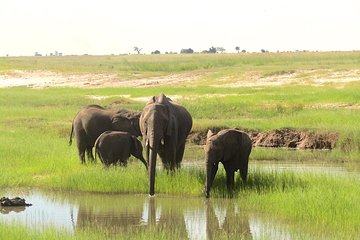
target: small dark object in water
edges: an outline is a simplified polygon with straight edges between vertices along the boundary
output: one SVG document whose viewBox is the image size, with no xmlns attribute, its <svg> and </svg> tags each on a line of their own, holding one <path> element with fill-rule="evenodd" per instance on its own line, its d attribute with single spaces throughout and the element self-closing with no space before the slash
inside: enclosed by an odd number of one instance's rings
<svg viewBox="0 0 360 240">
<path fill-rule="evenodd" d="M 17 197 L 10 199 L 6 197 L 2 197 L 0 200 L 0 205 L 3 206 L 32 206 L 32 204 L 27 203 L 24 201 L 26 200 L 19 197 Z"/>
</svg>

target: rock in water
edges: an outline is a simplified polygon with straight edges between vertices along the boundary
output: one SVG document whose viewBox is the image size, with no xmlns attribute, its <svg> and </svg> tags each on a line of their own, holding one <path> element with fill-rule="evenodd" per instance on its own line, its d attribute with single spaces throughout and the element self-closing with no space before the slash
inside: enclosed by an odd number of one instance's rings
<svg viewBox="0 0 360 240">
<path fill-rule="evenodd" d="M 16 197 L 11 199 L 7 197 L 2 197 L 0 200 L 0 205 L 3 206 L 32 206 L 32 204 L 26 203 L 25 199 L 18 197 Z"/>
</svg>

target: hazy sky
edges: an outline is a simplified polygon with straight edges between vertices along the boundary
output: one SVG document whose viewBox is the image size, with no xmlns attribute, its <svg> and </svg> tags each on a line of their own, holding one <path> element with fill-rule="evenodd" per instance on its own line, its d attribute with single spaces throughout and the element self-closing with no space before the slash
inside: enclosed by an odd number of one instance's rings
<svg viewBox="0 0 360 240">
<path fill-rule="evenodd" d="M 179 52 L 183 48 L 191 48 L 195 51 L 200 51 L 208 49 L 212 46 L 223 47 L 229 52 L 234 52 L 236 46 L 251 52 L 263 49 L 271 51 L 302 50 L 360 50 L 360 0 L 201 0 L 133 0 L 129 1 L 113 0 L 0 0 L 0 55 L 33 55 L 36 50 L 43 54 L 58 51 L 66 55 L 75 54 L 109 54 L 134 53 L 134 46 L 142 47 L 145 54 L 157 50 L 162 52 L 171 51 Z"/>
</svg>

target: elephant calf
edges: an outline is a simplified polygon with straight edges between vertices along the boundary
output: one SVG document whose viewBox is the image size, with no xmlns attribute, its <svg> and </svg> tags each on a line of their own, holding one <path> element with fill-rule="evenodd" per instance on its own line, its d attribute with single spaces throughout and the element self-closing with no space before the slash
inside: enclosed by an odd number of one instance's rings
<svg viewBox="0 0 360 240">
<path fill-rule="evenodd" d="M 218 169 L 219 162 L 221 162 L 225 168 L 227 181 L 227 188 L 230 190 L 234 185 L 234 175 L 237 170 L 240 170 L 240 174 L 243 181 L 246 181 L 248 170 L 248 162 L 250 153 L 252 148 L 252 144 L 251 140 L 247 134 L 236 129 L 226 129 L 214 134 L 210 129 L 208 132 L 205 148 L 206 160 L 206 173 L 205 194 L 206 198 L 210 196 L 210 189 Z"/>
<path fill-rule="evenodd" d="M 95 143 L 95 156 L 98 155 L 100 159 L 105 166 L 115 165 L 120 161 L 120 165 L 127 166 L 127 161 L 130 156 L 130 154 L 137 158 L 144 164 L 147 170 L 147 164 L 142 154 L 143 148 L 141 143 L 138 139 L 127 132 L 115 131 L 106 131 L 100 135 L 97 139 Z"/>
</svg>

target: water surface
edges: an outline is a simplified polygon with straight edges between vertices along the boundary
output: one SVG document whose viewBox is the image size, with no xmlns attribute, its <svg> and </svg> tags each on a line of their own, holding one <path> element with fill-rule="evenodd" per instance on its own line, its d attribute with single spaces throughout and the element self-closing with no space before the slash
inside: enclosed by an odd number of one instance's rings
<svg viewBox="0 0 360 240">
<path fill-rule="evenodd" d="M 287 238 L 288 234 L 286 227 L 267 217 L 263 216 L 259 213 L 244 211 L 236 200 L 224 199 L 184 198 L 176 196 L 158 196 L 151 198 L 146 195 L 100 194 L 66 192 L 46 192 L 38 190 L 8 190 L 1 193 L 10 197 L 19 196 L 23 197 L 34 206 L 27 207 L 1 208 L 0 215 L 0 223 L 22 224 L 30 229 L 41 231 L 49 227 L 53 227 L 73 234 L 87 228 L 106 234 L 116 235 L 127 234 L 131 230 L 132 234 L 150 227 L 156 227 L 171 234 L 173 232 L 185 239 L 214 239 L 218 236 L 241 236 L 247 239 L 259 239 L 265 234 L 277 238 Z"/>
<path fill-rule="evenodd" d="M 0 207 L 0 223 L 19 224 L 38 231 L 51 227 L 74 234 L 85 229 L 90 229 L 107 235 L 124 235 L 133 234 L 151 228 L 157 228 L 161 231 L 186 239 L 215 239 L 226 236 L 237 239 L 241 237 L 248 239 L 291 239 L 293 235 L 306 237 L 306 233 L 294 233 L 294 229 L 275 216 L 265 215 L 259 212 L 244 210 L 237 199 L 207 199 L 200 197 L 187 197 L 159 195 L 152 199 L 146 194 L 133 195 L 117 194 L 105 194 L 70 192 L 55 192 L 32 189 L 4 189 L 0 191 L 0 196 L 14 197 L 19 196 L 34 205 L 29 207 L 18 207 L 10 208 Z M 341 164 L 332 165 L 319 163 L 309 164 L 262 162 L 251 162 L 250 169 L 259 168 L 263 171 L 290 171 L 319 174 L 325 174 L 341 176 L 355 175 L 360 177 L 359 166 L 351 167 Z M 187 164 L 183 167 L 200 167 L 196 164 Z"/>
</svg>

